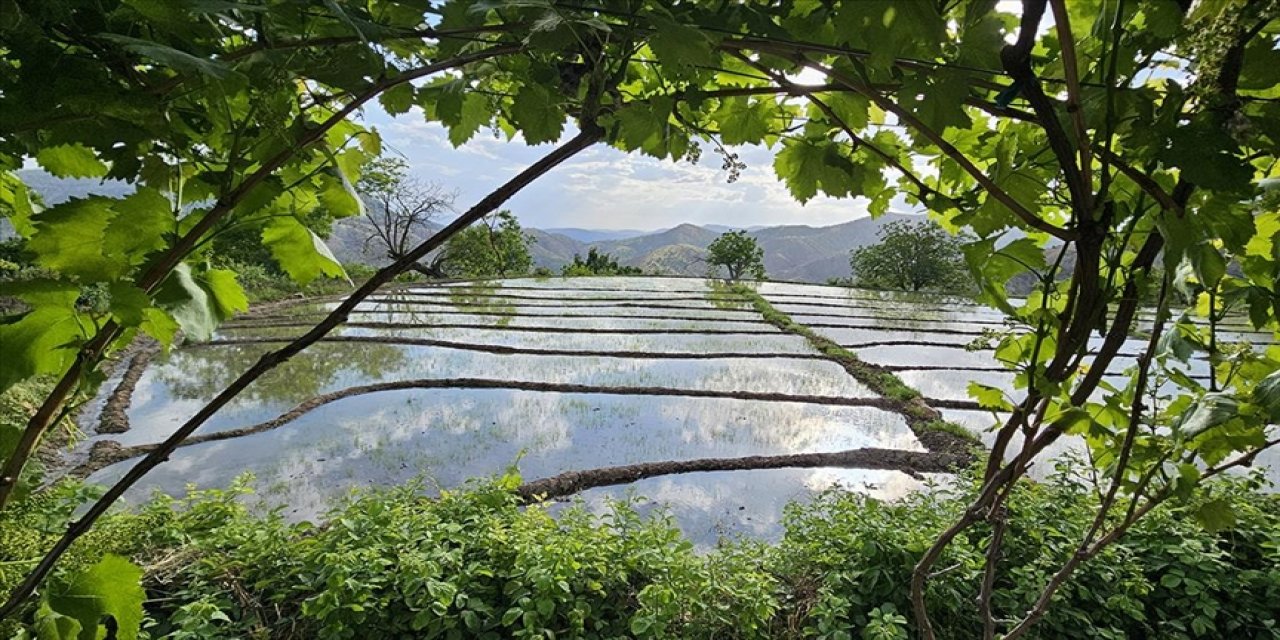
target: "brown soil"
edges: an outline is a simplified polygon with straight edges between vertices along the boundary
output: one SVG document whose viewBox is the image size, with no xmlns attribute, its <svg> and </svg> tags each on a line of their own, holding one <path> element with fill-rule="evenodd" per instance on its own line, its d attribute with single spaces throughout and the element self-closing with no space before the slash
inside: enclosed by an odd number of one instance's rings
<svg viewBox="0 0 1280 640">
<path fill-rule="evenodd" d="M 557 499 L 596 487 L 631 483 L 641 479 L 664 475 L 714 471 L 825 467 L 900 470 L 917 477 L 923 473 L 938 473 L 950 471 L 964 461 L 952 454 L 872 448 L 865 448 L 829 453 L 815 453 L 772 456 L 752 456 L 736 458 L 709 458 L 681 461 L 664 461 L 568 472 L 522 485 L 515 491 L 527 502 Z"/>
<path fill-rule="evenodd" d="M 105 402 L 100 414 L 97 432 L 101 434 L 117 434 L 126 432 L 130 429 L 128 412 L 137 383 L 153 358 L 159 351 L 160 344 L 148 338 L 139 338 L 129 347 L 133 354 L 120 381 Z"/>
</svg>

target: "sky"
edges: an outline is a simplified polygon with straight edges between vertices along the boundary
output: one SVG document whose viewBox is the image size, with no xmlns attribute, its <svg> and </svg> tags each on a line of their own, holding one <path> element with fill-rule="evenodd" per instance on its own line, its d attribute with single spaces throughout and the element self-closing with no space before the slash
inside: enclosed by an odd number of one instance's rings
<svg viewBox="0 0 1280 640">
<path fill-rule="evenodd" d="M 760 225 L 800 224 L 820 227 L 868 216 L 865 199 L 837 199 L 820 196 L 803 205 L 794 200 L 772 170 L 773 151 L 757 145 L 734 148 L 747 167 L 736 182 L 730 184 L 720 167 L 721 159 L 704 144 L 702 160 L 696 166 L 685 161 L 658 160 L 638 153 L 627 154 L 600 144 L 581 153 L 517 194 L 507 205 L 526 226 L 542 228 L 575 227 L 593 229 L 657 230 L 685 223 L 723 225 L 742 228 Z M 375 105 L 365 111 L 361 120 L 381 133 L 385 152 L 405 158 L 415 176 L 458 191 L 457 209 L 464 209 L 550 150 L 553 145 L 527 146 L 519 138 L 510 142 L 483 131 L 466 144 L 455 150 L 439 123 L 427 123 L 418 109 L 393 118 Z M 1021 3 L 1015 0 L 998 0 L 997 9 L 1018 13 Z M 921 212 L 898 199 L 891 208 L 902 213 Z M 1042 33 L 1053 25 L 1050 15 L 1039 25 Z M 792 78 L 802 84 L 807 78 Z"/>
<path fill-rule="evenodd" d="M 526 227 L 655 230 L 687 223 L 747 227 L 761 225 L 799 224 L 817 226 L 837 224 L 868 215 L 865 200 L 818 197 L 801 206 L 774 175 L 771 150 L 754 145 L 735 149 L 747 166 L 736 182 L 729 184 L 719 156 L 705 146 L 699 164 L 656 159 L 636 152 L 628 154 L 600 144 L 588 149 L 548 173 L 513 198 L 507 205 Z M 519 138 L 511 142 L 483 130 L 464 146 L 454 149 L 440 124 L 425 121 L 418 109 L 393 118 L 375 106 L 362 116 L 364 123 L 380 131 L 385 154 L 405 158 L 413 175 L 458 191 L 457 208 L 463 210 L 552 149 L 551 143 L 530 147 Z"/>
</svg>

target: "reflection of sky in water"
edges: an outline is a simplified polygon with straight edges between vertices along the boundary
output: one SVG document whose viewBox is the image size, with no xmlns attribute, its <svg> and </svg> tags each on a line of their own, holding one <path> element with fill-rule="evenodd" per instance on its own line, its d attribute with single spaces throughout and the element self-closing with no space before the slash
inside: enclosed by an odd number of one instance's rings
<svg viewBox="0 0 1280 640">
<path fill-rule="evenodd" d="M 285 504 L 293 517 L 313 517 L 333 498 L 355 487 L 401 484 L 421 474 L 438 486 L 455 487 L 469 478 L 497 474 L 518 458 L 525 478 L 536 479 L 565 471 L 650 461 L 828 451 L 870 446 L 917 450 L 921 447 L 899 416 L 874 409 L 741 400 L 449 389 L 392 391 L 352 397 L 322 407 L 277 430 L 249 437 L 182 448 L 132 492 L 134 500 L 154 487 L 180 493 L 185 483 L 220 487 L 242 472 L 253 471 L 267 504 Z M 776 331 L 753 311 L 727 310 L 699 297 L 712 292 L 707 280 L 624 278 L 511 280 L 505 290 L 466 285 L 416 288 L 431 295 L 401 296 L 431 304 L 366 304 L 349 318 L 354 322 L 481 325 L 488 328 L 343 328 L 339 335 L 420 337 L 487 345 L 572 350 L 813 354 L 803 339 Z M 743 358 L 699 360 L 504 355 L 404 345 L 322 343 L 260 380 L 210 422 L 206 430 L 240 427 L 270 419 L 313 395 L 380 381 L 461 377 L 616 386 L 645 386 L 871 398 L 871 394 L 834 363 L 822 360 Z M 931 398 L 965 400 L 970 379 L 1009 390 L 1013 374 L 970 370 L 997 365 L 991 352 L 962 349 L 985 328 L 1005 329 L 998 313 L 946 298 L 860 291 L 818 286 L 762 283 L 757 287 L 779 308 L 876 364 L 955 368 L 899 373 L 903 380 Z M 920 484 L 898 471 L 782 469 L 691 474 L 647 479 L 630 486 L 594 489 L 582 496 L 589 506 L 601 509 L 605 496 L 647 495 L 646 507 L 665 506 L 695 541 L 707 545 L 724 533 L 777 537 L 783 504 L 836 485 L 891 499 Z M 130 412 L 133 431 L 113 438 L 127 445 L 160 440 L 272 345 L 241 345 L 187 350 L 156 359 L 137 387 Z M 770 332 L 766 335 L 592 334 L 579 329 Z M 946 410 L 943 415 L 989 438 L 990 413 Z M 221 337 L 295 337 L 303 327 L 223 329 Z M 273 310 L 270 315 L 309 320 L 335 305 L 326 302 Z M 645 309 L 597 299 L 622 297 L 680 309 Z M 1259 458 L 1280 481 L 1280 451 Z M 945 346 L 858 346 L 885 341 L 938 343 Z M 1051 457 L 1082 446 L 1066 437 L 1050 450 Z M 94 479 L 104 481 L 122 474 L 128 463 L 102 470 Z M 555 327 L 555 333 L 508 331 L 508 327 Z M 93 422 L 104 396 L 98 396 L 83 415 Z M 1136 354 L 1144 344 L 1133 339 L 1122 351 Z M 1246 334 L 1255 343 L 1272 342 L 1271 335 Z M 452 304 L 486 305 L 457 314 Z M 486 297 L 494 291 L 531 299 Z M 1041 476 L 1052 469 L 1046 461 L 1032 474 Z M 1190 372 L 1203 376 L 1205 364 L 1197 362 Z M 1128 357 L 1117 359 L 1117 371 L 1133 362 Z M 566 313 L 620 317 L 556 317 Z M 641 316 L 680 316 L 688 319 L 645 318 Z M 560 308 L 544 305 L 569 298 Z"/>
<path fill-rule="evenodd" d="M 945 409 L 941 411 L 944 419 L 958 424 L 967 428 L 979 436 L 988 447 L 994 442 L 995 434 L 992 428 L 1007 419 L 1007 414 L 978 411 Z M 1069 452 L 1083 460 L 1085 455 L 1085 443 L 1079 436 L 1065 435 L 1046 448 L 1036 464 L 1030 468 L 1029 473 L 1033 478 L 1043 479 L 1054 471 L 1053 461 Z M 1018 432 L 1009 444 L 1005 459 L 1010 461 L 1020 450 L 1023 443 L 1023 437 Z"/>
<path fill-rule="evenodd" d="M 253 471 L 270 501 L 286 504 L 300 517 L 315 514 L 327 499 L 353 486 L 398 484 L 420 474 L 445 487 L 457 486 L 468 478 L 496 474 L 518 459 L 523 476 L 532 480 L 571 470 L 676 459 L 838 451 L 863 447 L 922 450 L 900 415 L 872 408 L 738 400 L 565 394 L 499 390 L 406 390 L 352 397 L 319 408 L 283 427 L 256 435 L 181 448 L 142 483 L 148 487 L 180 492 L 186 482 L 218 487 L 244 471 Z M 128 466 L 127 462 L 102 470 L 93 480 L 112 480 Z M 150 489 L 140 487 L 133 495 L 145 495 Z"/>
<path fill-rule="evenodd" d="M 873 393 L 848 375 L 839 365 L 826 360 L 727 358 L 696 360 L 561 356 L 506 355 L 416 346 L 321 343 L 299 355 L 256 382 L 207 423 L 202 432 L 242 426 L 266 420 L 315 395 L 375 382 L 414 379 L 474 378 L 627 387 L 659 387 L 724 391 L 745 391 L 850 398 L 874 397 Z M 133 429 L 115 438 L 127 445 L 160 440 L 217 393 L 235 375 L 247 368 L 270 345 L 233 345 L 178 351 L 166 361 L 154 363 L 141 379 L 129 413 Z"/>
<path fill-rule="evenodd" d="M 837 488 L 864 493 L 880 499 L 892 500 L 921 487 L 923 483 L 897 471 L 826 468 L 704 472 L 648 478 L 625 486 L 602 487 L 588 490 L 579 495 L 588 510 L 599 513 L 607 512 L 609 500 L 630 499 L 639 513 L 667 513 L 693 542 L 703 548 L 710 548 L 722 537 L 747 536 L 775 541 L 781 537 L 783 508 L 790 502 L 806 502 L 824 490 Z"/>
<path fill-rule="evenodd" d="M 544 278 L 521 278 L 502 280 L 503 288 L 523 288 L 572 289 L 653 292 L 690 291 L 711 291 L 707 280 L 700 278 L 662 277 L 613 277 L 569 278 L 556 277 Z M 482 281 L 441 285 L 441 288 L 466 290 L 489 284 Z"/>
<path fill-rule="evenodd" d="M 748 331 L 781 332 L 771 325 L 760 321 L 729 321 L 710 319 L 690 319 L 614 317 L 601 318 L 581 317 L 538 317 L 476 314 L 450 315 L 422 313 L 368 313 L 352 312 L 348 318 L 352 322 L 398 323 L 431 325 L 450 324 L 483 325 L 498 328 L 517 327 L 548 327 L 567 330 L 590 329 L 630 330 L 635 329 Z M 242 329 L 224 328 L 221 333 L 231 335 Z M 320 316 L 308 316 L 309 320 L 316 321 Z"/>
<path fill-rule="evenodd" d="M 396 329 L 349 327 L 336 330 L 332 335 L 364 336 L 393 336 L 399 338 L 426 338 L 468 344 L 581 351 L 630 351 L 650 353 L 728 353 L 750 355 L 762 353 L 814 355 L 803 337 L 787 334 L 753 335 L 677 333 L 669 334 L 604 334 L 571 332 L 523 332 L 497 328 L 472 329 L 466 328 L 410 328 Z M 283 328 L 245 329 L 224 333 L 225 338 L 262 337 L 295 337 L 304 329 L 287 327 Z"/>
<path fill-rule="evenodd" d="M 460 318 L 487 317 L 496 321 L 512 316 L 531 318 L 594 318 L 598 316 L 628 319 L 667 319 L 754 322 L 762 323 L 760 315 L 752 310 L 742 311 L 731 309 L 703 308 L 689 308 L 673 309 L 617 306 L 599 307 L 510 306 L 498 307 L 454 306 L 447 303 L 433 304 L 406 304 L 391 302 L 364 302 L 357 305 L 352 313 L 362 315 L 375 313 L 383 317 L 402 317 L 416 315 L 436 316 L 456 321 Z"/>
</svg>

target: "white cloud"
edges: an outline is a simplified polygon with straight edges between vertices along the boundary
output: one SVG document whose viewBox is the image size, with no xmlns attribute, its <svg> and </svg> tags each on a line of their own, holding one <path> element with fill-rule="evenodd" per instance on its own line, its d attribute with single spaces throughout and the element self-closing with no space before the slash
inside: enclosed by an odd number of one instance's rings
<svg viewBox="0 0 1280 640">
<path fill-rule="evenodd" d="M 734 150 L 747 165 L 736 182 L 728 184 L 718 156 L 708 150 L 699 164 L 656 159 L 636 153 L 629 154 L 601 145 L 580 153 L 520 192 L 506 205 L 518 214 L 526 225 L 545 227 L 581 226 L 595 228 L 663 228 L 685 223 L 742 226 L 789 224 L 830 225 L 867 215 L 865 201 L 819 197 L 801 206 L 772 172 L 773 151 L 760 147 L 743 147 Z M 460 208 L 471 204 L 550 151 L 551 145 L 527 146 L 520 140 L 496 139 L 486 130 L 458 149 L 452 147 L 442 126 L 424 121 L 416 110 L 394 119 L 377 109 L 371 109 L 365 119 L 381 131 L 386 149 L 406 158 L 414 174 L 458 188 Z"/>
</svg>

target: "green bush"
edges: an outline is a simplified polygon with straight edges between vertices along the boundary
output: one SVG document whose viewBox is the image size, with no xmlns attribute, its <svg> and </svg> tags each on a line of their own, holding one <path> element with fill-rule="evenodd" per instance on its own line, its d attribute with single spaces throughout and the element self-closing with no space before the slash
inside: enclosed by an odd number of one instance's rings
<svg viewBox="0 0 1280 640">
<path fill-rule="evenodd" d="M 542 506 L 521 507 L 513 491 L 515 476 L 477 484 L 428 501 L 415 486 L 356 494 L 328 514 L 323 525 L 288 523 L 275 513 L 256 514 L 245 505 L 246 480 L 224 491 L 194 492 L 180 501 L 161 497 L 136 512 L 113 514 L 76 546 L 60 573 L 86 568 L 106 554 L 126 555 L 147 570 L 146 634 L 154 638 L 316 637 L 797 638 L 895 639 L 914 636 L 907 595 L 910 572 L 921 553 L 968 502 L 977 485 L 969 474 L 892 504 L 836 490 L 787 509 L 785 538 L 775 545 L 738 540 L 699 554 L 666 517 L 643 518 L 621 502 L 603 516 L 573 506 L 553 516 Z M 1031 638 L 1276 638 L 1280 596 L 1280 499 L 1259 491 L 1258 481 L 1238 478 L 1211 483 L 1205 494 L 1183 505 L 1160 507 L 1121 540 L 1087 563 L 1065 584 Z M 1009 525 L 996 588 L 995 610 L 1009 616 L 1026 611 L 1051 573 L 1067 559 L 1092 520 L 1097 497 L 1068 469 L 1042 483 L 1022 485 L 1009 500 Z M 0 518 L 0 586 L 11 587 L 92 491 L 74 483 L 61 483 Z M 973 638 L 981 633 L 974 601 L 989 532 L 975 527 L 947 550 L 927 594 L 939 638 Z M 1190 515 L 1210 502 L 1234 515 L 1225 529 L 1208 531 Z"/>
</svg>

